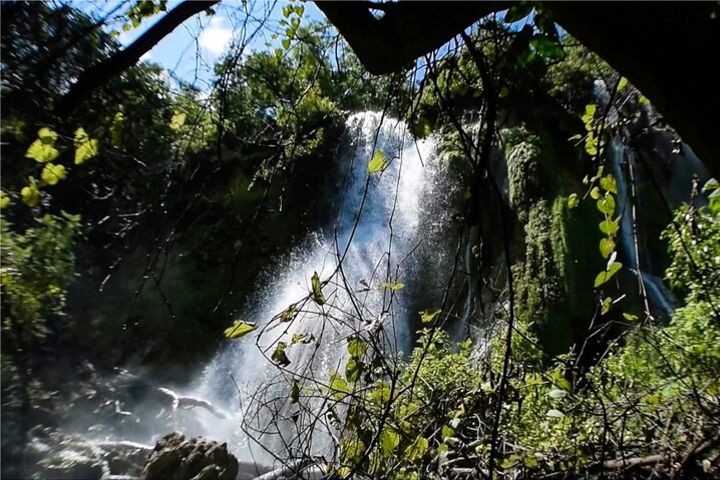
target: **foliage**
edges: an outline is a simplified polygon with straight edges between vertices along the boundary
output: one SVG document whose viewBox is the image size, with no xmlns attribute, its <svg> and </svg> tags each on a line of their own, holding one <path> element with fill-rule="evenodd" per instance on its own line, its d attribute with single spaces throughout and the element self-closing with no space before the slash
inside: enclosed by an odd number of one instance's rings
<svg viewBox="0 0 720 480">
<path fill-rule="evenodd" d="M 558 356 L 549 364 L 536 360 L 542 355 L 526 325 L 521 322 L 512 344 L 512 367 L 500 425 L 502 446 L 499 450 L 500 477 L 537 476 L 560 473 L 583 476 L 602 471 L 602 464 L 612 476 L 615 468 L 607 459 L 650 456 L 662 451 L 678 452 L 681 456 L 695 448 L 701 458 L 693 458 L 682 468 L 697 469 L 702 459 L 718 450 L 712 439 L 718 430 L 720 414 L 720 330 L 717 313 L 706 297 L 717 298 L 719 282 L 709 287 L 690 281 L 686 307 L 678 308 L 667 325 L 636 326 L 623 341 L 614 342 L 605 358 L 573 383 L 570 366 L 574 360 L 571 355 Z M 423 330 L 407 364 L 403 366 L 395 381 L 384 380 L 366 385 L 370 389 L 350 398 L 345 426 L 349 431 L 348 440 L 341 445 L 344 453 L 337 471 L 371 476 L 392 471 L 391 478 L 408 478 L 430 471 L 453 473 L 455 467 L 487 466 L 490 437 L 504 352 L 504 336 L 498 331 L 492 338 L 487 360 L 473 356 L 469 341 L 453 351 L 444 332 Z M 673 262 L 667 273 L 675 281 L 688 256 L 719 248 L 720 236 L 711 226 L 720 219 L 718 212 L 705 207 L 694 212 L 694 223 L 684 222 L 681 233 L 694 241 L 686 243 L 687 252 L 678 246 L 681 240 L 672 224 L 666 231 Z M 675 218 L 687 218 L 689 206 L 679 207 Z M 379 429 L 379 442 L 370 443 Z"/>
</svg>

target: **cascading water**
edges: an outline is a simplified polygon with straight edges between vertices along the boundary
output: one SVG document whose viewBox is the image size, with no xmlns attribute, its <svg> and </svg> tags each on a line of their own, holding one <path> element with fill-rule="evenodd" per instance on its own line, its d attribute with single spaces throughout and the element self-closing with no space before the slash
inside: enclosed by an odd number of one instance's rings
<svg viewBox="0 0 720 480">
<path fill-rule="evenodd" d="M 257 307 L 244 312 L 243 320 L 257 322 L 259 329 L 241 340 L 230 341 L 204 370 L 193 395 L 210 400 L 231 415 L 231 419 L 222 419 L 207 412 L 198 413 L 205 435 L 228 441 L 240 461 L 271 465 L 275 459 L 293 457 L 296 448 L 312 454 L 324 454 L 330 447 L 331 427 L 320 419 L 312 418 L 311 435 L 296 433 L 311 420 L 296 417 L 290 397 L 290 384 L 300 378 L 302 388 L 314 388 L 327 382 L 332 371 L 342 371 L 347 351 L 347 337 L 358 331 L 377 331 L 387 353 L 407 352 L 412 344 L 412 322 L 408 289 L 383 288 L 382 284 L 407 284 L 413 281 L 418 256 L 424 256 L 424 263 L 443 263 L 447 256 L 438 245 L 422 245 L 430 230 L 443 228 L 445 220 L 430 212 L 430 199 L 449 195 L 448 182 L 443 182 L 442 168 L 435 155 L 435 142 L 431 139 L 416 141 L 410 137 L 403 122 L 387 118 L 378 113 L 365 112 L 351 116 L 347 122 L 350 145 L 338 159 L 338 170 L 347 172 L 340 191 L 333 194 L 338 199 L 339 211 L 335 222 L 322 231 L 313 233 L 257 293 Z M 388 166 L 380 173 L 368 174 L 368 161 L 377 150 L 383 152 Z M 286 343 L 285 355 L 290 362 L 282 371 L 269 359 L 279 342 Z M 322 291 L 327 303 L 320 305 L 312 300 L 311 277 L 315 271 L 323 284 Z M 269 321 L 282 312 L 292 312 L 294 319 L 288 322 Z M 306 409 L 321 414 L 321 404 L 306 403 Z M 303 338 L 310 342 L 294 341 Z"/>
</svg>

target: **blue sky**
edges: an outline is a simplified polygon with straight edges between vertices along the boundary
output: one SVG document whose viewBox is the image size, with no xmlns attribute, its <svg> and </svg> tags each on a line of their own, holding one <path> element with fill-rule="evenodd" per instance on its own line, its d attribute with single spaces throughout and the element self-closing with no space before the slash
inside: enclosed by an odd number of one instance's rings
<svg viewBox="0 0 720 480">
<path fill-rule="evenodd" d="M 159 64 L 173 77 L 194 84 L 202 90 L 207 90 L 213 78 L 213 65 L 232 44 L 242 40 L 242 22 L 247 17 L 241 0 L 224 0 L 214 7 L 215 14 L 210 16 L 202 13 L 189 19 L 162 40 L 140 60 Z M 285 0 L 275 2 L 258 0 L 250 11 L 253 20 L 249 22 L 247 29 L 250 33 L 258 27 L 260 18 L 264 18 L 266 12 L 270 14 L 268 23 L 248 45 L 249 50 L 266 49 L 265 42 L 274 44 L 279 42 L 270 38 L 272 33 L 281 29 L 279 23 L 283 18 L 281 8 L 289 3 Z M 118 5 L 118 1 L 91 0 L 73 1 L 73 5 L 96 18 L 104 17 Z M 117 38 L 121 44 L 128 45 L 165 14 L 162 12 L 156 16 L 148 18 L 138 27 L 127 32 L 122 31 L 122 25 L 115 22 L 106 27 L 108 31 L 117 30 L 121 32 Z M 325 18 L 313 2 L 303 2 L 305 9 L 304 20 L 320 20 Z M 168 11 L 178 4 L 180 0 L 170 0 L 167 5 Z M 122 12 L 128 7 L 122 7 L 118 13 Z"/>
</svg>

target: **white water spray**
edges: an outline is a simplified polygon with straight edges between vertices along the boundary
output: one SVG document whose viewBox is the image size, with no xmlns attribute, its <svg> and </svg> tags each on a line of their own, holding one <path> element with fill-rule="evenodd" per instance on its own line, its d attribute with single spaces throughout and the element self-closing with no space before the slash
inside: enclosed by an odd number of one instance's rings
<svg viewBox="0 0 720 480">
<path fill-rule="evenodd" d="M 322 232 L 317 232 L 275 272 L 268 284 L 258 287 L 256 309 L 244 312 L 243 320 L 257 322 L 260 328 L 247 337 L 228 343 L 205 369 L 193 395 L 210 400 L 233 416 L 225 421 L 211 415 L 199 415 L 206 436 L 227 441 L 240 461 L 272 464 L 275 457 L 293 457 L 293 443 L 301 440 L 288 432 L 297 427 L 298 419 L 278 418 L 281 413 L 292 415 L 288 386 L 293 378 L 313 376 L 318 381 L 329 378 L 330 372 L 343 369 L 346 353 L 347 337 L 357 330 L 376 328 L 382 329 L 386 353 L 407 352 L 412 342 L 411 320 L 406 301 L 407 289 L 393 291 L 379 287 L 383 282 L 410 283 L 418 255 L 441 257 L 444 253 L 436 246 L 421 244 L 429 228 L 437 228 L 443 221 L 423 210 L 430 207 L 427 199 L 448 194 L 437 180 L 441 168 L 435 156 L 435 141 L 430 139 L 417 142 L 410 137 L 405 123 L 374 113 L 354 114 L 347 122 L 350 144 L 347 152 L 338 159 L 338 169 L 347 173 L 338 196 L 340 206 L 336 221 Z M 302 446 L 314 454 L 324 454 L 331 448 L 329 427 L 312 426 L 311 444 Z M 313 271 L 326 283 L 322 289 L 328 303 L 321 306 L 308 299 Z M 287 344 L 286 355 L 291 362 L 282 373 L 269 359 L 276 344 L 281 341 Z M 376 151 L 383 151 L 387 165 L 382 173 L 368 175 L 368 161 Z M 273 322 L 272 328 L 263 328 L 273 317 L 287 310 L 295 304 L 298 314 L 292 322 Z M 293 335 L 311 334 L 315 340 L 308 344 L 292 343 Z M 254 442 L 240 429 L 243 421 L 258 431 Z M 258 408 L 259 397 L 273 405 L 275 410 Z M 432 217 L 431 226 L 423 223 Z"/>
</svg>

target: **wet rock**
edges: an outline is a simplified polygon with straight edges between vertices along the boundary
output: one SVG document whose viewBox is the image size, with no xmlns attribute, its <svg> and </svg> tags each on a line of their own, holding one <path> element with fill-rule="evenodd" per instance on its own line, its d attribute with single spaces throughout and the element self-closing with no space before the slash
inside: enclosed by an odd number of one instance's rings
<svg viewBox="0 0 720 480">
<path fill-rule="evenodd" d="M 129 441 L 107 441 L 103 442 L 99 442 L 95 445 L 102 451 L 102 457 L 107 463 L 111 475 L 120 476 L 128 476 L 138 478 L 141 474 L 144 465 L 149 455 L 153 451 L 151 446 Z"/>
<path fill-rule="evenodd" d="M 38 462 L 38 469 L 33 477 L 45 479 L 82 480 L 100 479 L 104 473 L 104 468 L 103 461 L 95 455 L 89 452 L 78 449 L 69 448 L 56 452 Z"/>
<path fill-rule="evenodd" d="M 160 439 L 148 459 L 143 469 L 141 478 L 145 480 L 168 480 L 173 479 L 216 480 L 235 479 L 238 473 L 238 463 L 234 456 L 229 453 L 225 443 L 220 443 L 199 437 L 187 439 L 181 433 L 173 432 Z"/>
</svg>

